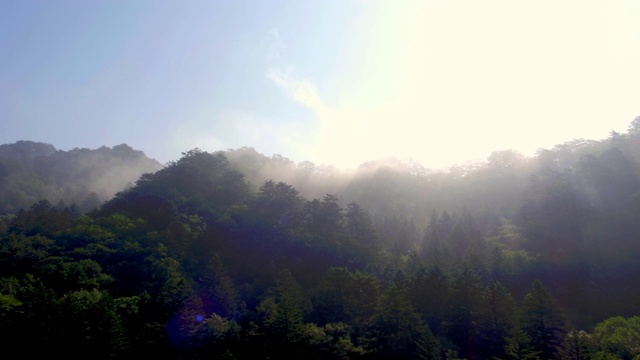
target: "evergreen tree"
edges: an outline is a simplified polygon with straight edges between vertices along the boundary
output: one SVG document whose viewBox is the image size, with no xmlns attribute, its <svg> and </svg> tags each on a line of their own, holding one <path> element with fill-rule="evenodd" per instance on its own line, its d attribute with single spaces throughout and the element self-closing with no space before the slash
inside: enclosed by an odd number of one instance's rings
<svg viewBox="0 0 640 360">
<path fill-rule="evenodd" d="M 557 358 L 557 349 L 562 343 L 565 332 L 565 324 L 564 317 L 556 301 L 551 296 L 539 280 L 535 280 L 531 290 L 525 297 L 521 305 L 521 312 L 520 316 L 522 329 L 529 338 L 531 347 L 534 351 L 539 352 L 540 359 L 553 359 Z"/>
<path fill-rule="evenodd" d="M 502 358 L 506 356 L 504 349 L 506 345 L 507 339 L 512 332 L 515 324 L 516 309 L 516 305 L 509 292 L 500 282 L 492 282 L 487 288 L 485 301 L 481 313 L 481 334 L 483 346 L 487 355 Z"/>
<path fill-rule="evenodd" d="M 422 322 L 420 316 L 415 310 L 409 298 L 406 285 L 402 275 L 398 275 L 396 279 L 391 283 L 381 297 L 378 306 L 376 325 L 376 334 L 381 348 L 381 352 L 390 358 L 399 359 L 410 359 L 414 357 L 416 353 L 416 346 L 423 328 Z"/>
<path fill-rule="evenodd" d="M 464 357 L 472 358 L 480 355 L 481 351 L 480 331 L 479 322 L 481 318 L 480 316 L 485 295 L 481 279 L 475 271 L 463 264 L 461 269 L 454 275 L 451 286 L 451 297 L 449 314 L 448 314 L 446 327 L 448 336 L 459 348 Z"/>
<path fill-rule="evenodd" d="M 519 360 L 539 360 L 540 351 L 536 351 L 531 348 L 531 339 L 522 329 L 519 323 L 516 323 L 505 340 L 504 351 L 508 359 Z"/>
<path fill-rule="evenodd" d="M 437 360 L 441 359 L 440 342 L 434 335 L 431 331 L 428 326 L 425 326 L 417 341 L 416 346 L 417 358 L 421 360 Z"/>
<path fill-rule="evenodd" d="M 300 349 L 304 326 L 304 315 L 310 311 L 311 305 L 308 298 L 303 293 L 292 274 L 287 270 L 282 270 L 276 280 L 276 285 L 274 290 L 276 310 L 272 321 L 270 325 L 270 332 L 273 339 L 273 353 L 286 357 L 294 356 L 300 353 Z"/>
<path fill-rule="evenodd" d="M 423 267 L 417 270 L 414 274 L 411 281 L 409 293 L 416 310 L 420 313 L 433 333 L 437 336 L 442 335 L 442 323 L 447 316 L 450 298 L 449 280 L 437 265 L 428 270 Z"/>
</svg>

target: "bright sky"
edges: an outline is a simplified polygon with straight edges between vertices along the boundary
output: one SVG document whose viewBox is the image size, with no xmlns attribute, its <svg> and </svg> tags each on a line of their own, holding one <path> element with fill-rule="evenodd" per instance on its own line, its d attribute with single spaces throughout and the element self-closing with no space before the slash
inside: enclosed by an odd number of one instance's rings
<svg viewBox="0 0 640 360">
<path fill-rule="evenodd" d="M 209 151 L 250 146 L 269 156 L 277 153 L 294 160 L 348 167 L 383 157 L 413 158 L 431 169 L 485 158 L 494 150 L 514 149 L 526 155 L 576 138 L 603 139 L 613 130 L 625 133 L 628 125 L 640 112 L 640 1 L 484 0 L 433 1 L 399 0 L 248 1 L 10 0 L 0 2 L 0 143 L 30 140 L 46 142 L 60 148 L 113 146 L 124 142 L 163 162 L 178 159 L 181 153 L 196 147 Z"/>
</svg>

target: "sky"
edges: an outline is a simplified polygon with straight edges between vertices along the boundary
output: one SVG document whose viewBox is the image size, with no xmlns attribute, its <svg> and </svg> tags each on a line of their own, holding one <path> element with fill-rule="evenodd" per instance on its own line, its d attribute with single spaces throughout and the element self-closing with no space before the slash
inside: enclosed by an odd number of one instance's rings
<svg viewBox="0 0 640 360">
<path fill-rule="evenodd" d="M 612 130 L 622 133 L 640 112 L 640 1 L 488 0 L 385 0 L 262 1 L 76 0 L 6 0 L 0 2 L 0 144 L 26 140 L 49 143 L 62 150 L 116 145 L 125 143 L 162 162 L 180 159 L 181 154 L 194 148 L 212 152 L 249 146 L 268 156 L 279 154 L 297 162 L 305 161 L 345 168 L 356 167 L 363 162 L 390 157 L 416 160 L 431 169 L 485 159 L 493 151 L 512 149 L 532 157 L 538 150 L 580 138 L 598 140 L 608 137 Z"/>
</svg>

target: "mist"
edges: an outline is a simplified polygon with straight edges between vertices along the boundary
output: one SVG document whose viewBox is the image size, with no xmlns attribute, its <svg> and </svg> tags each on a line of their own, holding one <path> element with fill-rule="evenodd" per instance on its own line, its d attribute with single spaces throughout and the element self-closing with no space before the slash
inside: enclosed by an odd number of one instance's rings
<svg viewBox="0 0 640 360">
<path fill-rule="evenodd" d="M 54 145 L 30 141 L 19 141 L 13 144 L 0 145 L 0 166 L 4 169 L 0 189 L 3 196 L 2 211 L 11 213 L 27 207 L 40 200 L 46 200 L 55 205 L 60 203 L 68 205 L 75 204 L 82 212 L 96 209 L 101 203 L 110 199 L 117 193 L 135 184 L 141 174 L 159 170 L 162 166 L 159 162 L 146 157 L 143 152 L 132 148 L 125 144 L 109 147 L 103 146 L 97 149 L 76 148 L 68 151 L 57 150 Z"/>
<path fill-rule="evenodd" d="M 152 349 L 170 353 L 168 358 L 231 353 L 242 359 L 268 354 L 332 354 L 331 359 L 411 359 L 425 351 L 420 340 L 428 336 L 432 358 L 445 358 L 447 354 L 460 354 L 467 359 L 505 358 L 511 351 L 514 330 L 539 337 L 540 303 L 553 326 L 541 341 L 522 340 L 532 354 L 544 352 L 549 359 L 576 348 L 571 339 L 601 337 L 604 325 L 625 329 L 638 320 L 638 275 L 640 191 L 640 116 L 623 133 L 612 132 L 604 141 L 579 139 L 557 145 L 528 158 L 514 150 L 496 150 L 484 160 L 433 171 L 414 161 L 389 158 L 366 162 L 351 172 L 306 161 L 297 163 L 281 155 L 265 156 L 250 146 L 211 153 L 195 148 L 163 166 L 128 145 L 61 151 L 49 144 L 26 141 L 0 146 L 0 255 L 1 285 L 6 304 L 2 315 L 21 320 L 0 323 L 3 336 L 18 339 L 42 333 L 54 334 L 54 342 L 44 335 L 35 338 L 48 348 L 68 350 L 70 333 L 81 354 L 96 353 L 93 343 L 116 354 L 149 354 Z M 593 342 L 585 351 L 601 354 L 616 352 L 631 360 L 638 349 L 625 343 L 614 349 Z M 39 328 L 32 319 L 51 324 L 58 322 L 36 314 L 42 311 L 73 321 Z M 319 334 L 336 334 L 348 352 L 332 350 L 333 338 L 325 337 L 318 348 Z M 127 347 L 113 346 L 104 329 L 127 341 Z M 88 327 L 82 317 L 89 315 L 105 327 Z M 398 321 L 405 323 L 400 343 L 389 341 L 398 338 Z M 496 320 L 506 325 L 496 331 Z M 149 334 L 150 323 L 159 331 Z M 101 196 L 112 196 L 101 204 Z"/>
</svg>

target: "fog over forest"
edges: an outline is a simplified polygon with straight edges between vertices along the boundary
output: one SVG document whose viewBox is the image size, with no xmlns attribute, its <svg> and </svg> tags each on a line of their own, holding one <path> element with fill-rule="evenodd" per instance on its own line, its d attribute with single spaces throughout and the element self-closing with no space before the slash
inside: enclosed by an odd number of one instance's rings
<svg viewBox="0 0 640 360">
<path fill-rule="evenodd" d="M 495 151 L 484 161 L 432 171 L 415 162 L 389 158 L 365 163 L 352 172 L 309 162 L 296 163 L 281 155 L 265 156 L 249 146 L 210 153 L 196 148 L 185 151 L 180 159 L 161 164 L 125 144 L 95 149 L 57 150 L 54 145 L 28 141 L 0 145 L 0 336 L 9 343 L 31 343 L 21 351 L 26 356 L 42 351 L 74 357 L 109 358 L 153 357 L 167 359 L 245 359 L 286 357 L 320 359 L 639 359 L 640 350 L 640 119 L 634 119 L 625 133 L 612 132 L 606 140 L 572 140 L 528 157 L 511 150 Z"/>
<path fill-rule="evenodd" d="M 0 0 L 0 335 L 6 357 L 94 359 L 167 359 L 470 360 L 521 359 L 640 360 L 640 33 L 640 1 L 370 0 L 162 1 Z"/>
</svg>

